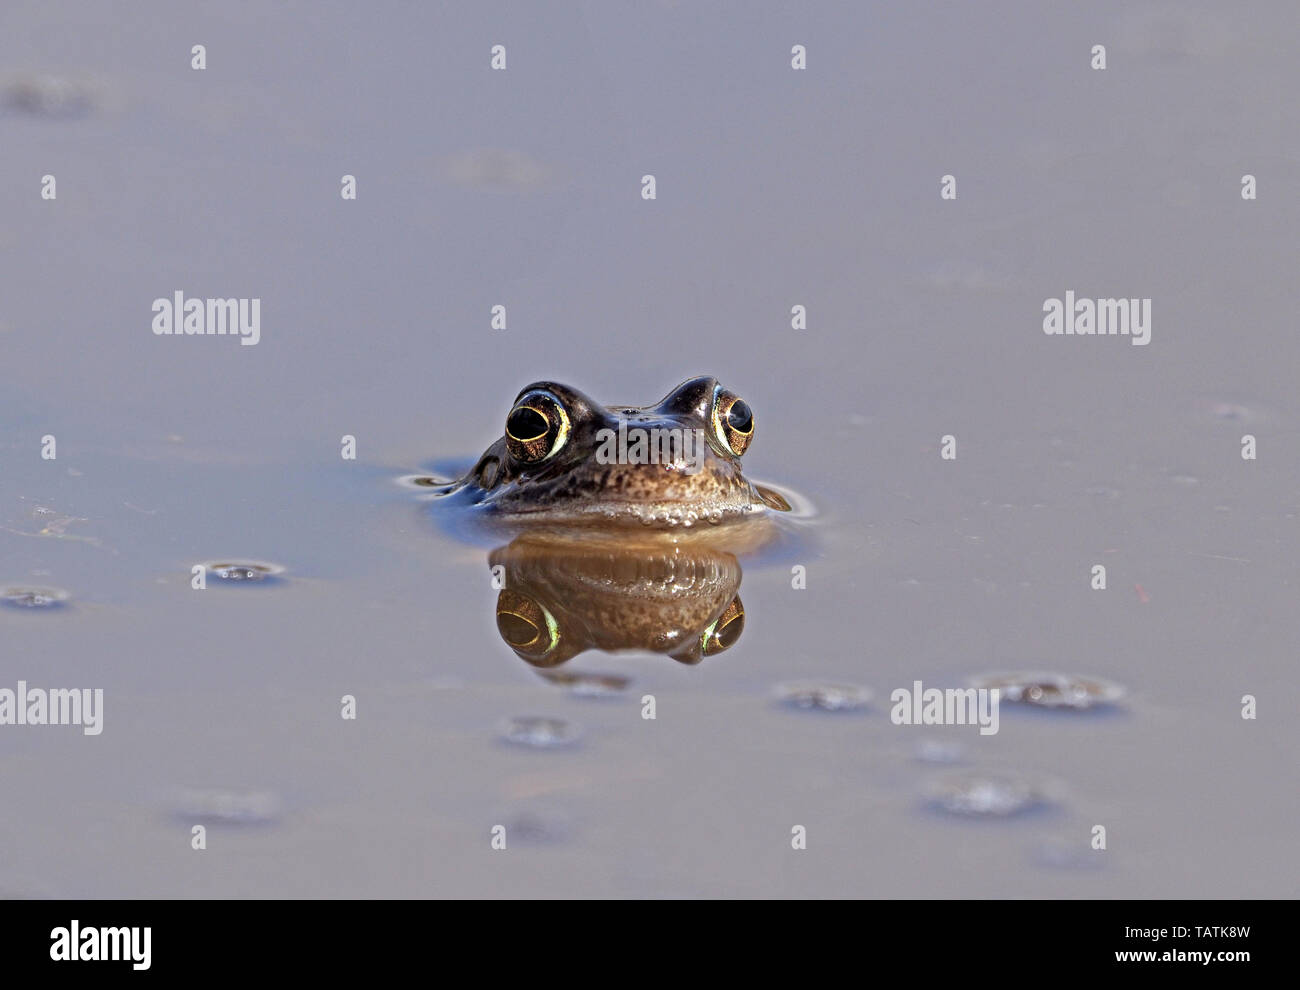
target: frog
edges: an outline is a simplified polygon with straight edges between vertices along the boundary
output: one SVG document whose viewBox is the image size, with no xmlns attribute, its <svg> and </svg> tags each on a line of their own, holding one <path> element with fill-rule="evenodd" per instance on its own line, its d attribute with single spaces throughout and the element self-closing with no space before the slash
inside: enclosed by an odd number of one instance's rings
<svg viewBox="0 0 1300 990">
<path fill-rule="evenodd" d="M 536 381 L 520 390 L 506 415 L 504 432 L 460 479 L 441 487 L 435 494 L 470 504 L 498 519 L 525 524 L 596 525 L 682 531 L 738 523 L 790 510 L 790 503 L 774 489 L 749 481 L 742 469 L 742 459 L 755 437 L 755 416 L 748 402 L 710 375 L 687 379 L 652 406 L 603 405 L 577 389 L 555 381 Z"/>
</svg>

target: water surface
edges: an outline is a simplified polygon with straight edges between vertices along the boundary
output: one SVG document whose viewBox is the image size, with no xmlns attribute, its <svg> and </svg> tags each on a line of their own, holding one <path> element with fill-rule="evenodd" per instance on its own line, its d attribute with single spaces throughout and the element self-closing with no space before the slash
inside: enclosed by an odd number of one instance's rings
<svg viewBox="0 0 1300 990">
<path fill-rule="evenodd" d="M 1291 896 L 1296 811 L 1297 373 L 1297 23 L 1291 4 L 1095 4 L 1073 11 L 1013 3 L 876 9 L 636 5 L 423 6 L 13 3 L 0 16 L 0 63 L 6 83 L 52 73 L 86 96 L 7 105 L 0 155 L 0 583 L 66 589 L 60 608 L 0 608 L 0 683 L 105 689 L 105 731 L 5 727 L 0 733 L 0 892 L 44 896 Z M 486 549 L 447 532 L 400 479 L 441 458 L 472 458 L 499 434 L 512 395 L 534 379 L 565 380 L 604 401 L 644 404 L 692 374 L 715 374 L 749 401 L 759 425 L 746 470 L 811 498 L 819 514 L 795 555 L 743 562 L 744 635 L 730 650 L 688 666 L 657 653 L 583 654 L 558 669 L 631 678 L 616 697 L 581 697 L 522 661 L 499 636 Z M 917 679 L 943 688 L 995 670 L 1056 670 L 1124 684 L 1124 703 L 1111 713 L 1004 708 L 998 735 L 892 725 L 888 693 Z M 1044 337 L 1041 303 L 1066 291 L 1154 298 L 1153 343 Z M 150 302 L 175 292 L 262 298 L 262 341 L 153 336 Z M 927 796 L 948 773 L 1009 775 L 1041 786 L 1046 801 L 1012 817 L 948 815 Z M 857 711 L 798 710 L 773 699 L 777 684 L 805 680 L 873 689 L 875 701 Z M 189 585 L 194 563 L 250 559 L 285 567 L 276 581 Z M 501 727 L 516 718 L 554 719 L 580 731 L 572 746 L 511 745 Z M 190 850 L 190 820 L 209 823 L 208 850 Z M 496 42 L 509 45 L 508 72 L 485 68 Z M 788 69 L 791 44 L 808 45 L 809 71 Z M 1110 49 L 1105 73 L 1086 70 L 1092 44 Z M 1244 172 L 1259 176 L 1260 200 L 1239 199 Z M 1109 830 L 1105 854 L 1086 849 L 1095 823 Z M 958 176 L 957 202 L 936 195 L 944 173 Z M 193 43 L 208 46 L 207 71 L 188 69 Z M 1244 432 L 1259 437 L 1258 461 L 1239 458 Z M 658 176 L 658 200 L 639 199 L 642 174 Z M 808 330 L 788 328 L 793 304 L 808 306 Z M 341 175 L 358 177 L 358 200 L 339 199 Z M 57 175 L 57 201 L 37 197 L 43 174 Z M 1110 589 L 1089 590 L 1089 568 L 1100 561 Z M 1242 694 L 1259 698 L 1258 720 L 1239 718 Z M 939 460 L 943 435 L 958 437 L 957 461 Z M 513 837 L 504 854 L 489 847 L 497 823 Z M 508 330 L 488 328 L 496 303 L 508 306 Z M 342 435 L 357 437 L 357 461 L 339 458 Z M 57 460 L 39 458 L 43 435 L 57 436 Z M 358 699 L 355 722 L 338 717 L 344 694 Z M 807 850 L 790 849 L 792 826 L 807 828 Z"/>
</svg>

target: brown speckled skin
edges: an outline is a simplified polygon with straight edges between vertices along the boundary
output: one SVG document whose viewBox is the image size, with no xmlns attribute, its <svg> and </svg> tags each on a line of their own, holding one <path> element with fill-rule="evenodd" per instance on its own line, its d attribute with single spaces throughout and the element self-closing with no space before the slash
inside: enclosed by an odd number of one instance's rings
<svg viewBox="0 0 1300 990">
<path fill-rule="evenodd" d="M 765 513 L 766 506 L 755 487 L 742 475 L 740 459 L 721 449 L 711 423 L 716 378 L 700 377 L 685 382 L 652 407 L 601 406 L 576 389 L 554 382 L 537 382 L 520 391 L 520 396 L 533 389 L 545 389 L 562 400 L 571 421 L 571 433 L 563 448 L 552 458 L 534 467 L 516 462 L 508 451 L 504 437 L 493 443 L 469 472 L 445 493 L 468 495 L 475 504 L 492 508 L 497 513 L 524 521 L 634 523 L 671 529 L 727 521 Z M 598 432 L 606 428 L 617 430 L 621 416 L 630 427 L 703 430 L 707 441 L 702 469 L 692 475 L 673 464 L 604 464 L 597 462 Z"/>
</svg>

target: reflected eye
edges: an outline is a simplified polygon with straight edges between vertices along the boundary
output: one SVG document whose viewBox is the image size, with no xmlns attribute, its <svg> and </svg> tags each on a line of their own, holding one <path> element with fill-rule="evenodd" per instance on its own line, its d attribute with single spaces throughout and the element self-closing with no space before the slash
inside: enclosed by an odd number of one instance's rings
<svg viewBox="0 0 1300 990">
<path fill-rule="evenodd" d="M 557 453 L 567 441 L 570 425 L 568 416 L 559 400 L 549 392 L 539 390 L 523 394 L 507 416 L 505 438 L 508 450 L 516 460 L 529 465 L 539 464 Z"/>
<path fill-rule="evenodd" d="M 703 656 L 711 656 L 727 649 L 737 641 L 744 629 L 744 607 L 737 595 L 720 617 L 706 629 L 701 638 L 701 647 Z"/>
<path fill-rule="evenodd" d="M 712 417 L 715 435 L 724 449 L 737 457 L 742 456 L 753 438 L 754 430 L 754 418 L 750 406 L 738 396 L 719 387 L 715 392 Z"/>
<path fill-rule="evenodd" d="M 533 599 L 508 590 L 502 590 L 497 603 L 497 626 L 502 639 L 513 649 L 535 663 L 541 661 L 554 651 L 559 642 L 559 631 L 558 624 L 550 612 Z"/>
</svg>

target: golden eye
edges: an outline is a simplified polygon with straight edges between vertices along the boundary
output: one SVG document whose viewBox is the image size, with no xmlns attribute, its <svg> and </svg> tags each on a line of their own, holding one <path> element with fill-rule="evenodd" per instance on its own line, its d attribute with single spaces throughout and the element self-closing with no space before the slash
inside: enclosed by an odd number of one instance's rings
<svg viewBox="0 0 1300 990">
<path fill-rule="evenodd" d="M 524 655 L 532 662 L 538 662 L 554 651 L 559 642 L 559 627 L 553 615 L 543 606 L 533 599 L 508 590 L 502 590 L 497 601 L 497 626 L 502 639 L 513 649 Z"/>
<path fill-rule="evenodd" d="M 753 438 L 754 430 L 754 418 L 750 406 L 738 396 L 719 387 L 715 391 L 712 416 L 715 435 L 724 449 L 737 457 L 742 456 Z"/>
<path fill-rule="evenodd" d="M 744 608 L 740 598 L 736 595 L 721 616 L 706 629 L 701 638 L 701 648 L 703 656 L 710 656 L 726 650 L 736 642 L 744 629 Z"/>
<path fill-rule="evenodd" d="M 526 393 L 519 398 L 507 417 L 505 435 L 506 445 L 513 458 L 527 465 L 539 464 L 556 454 L 567 441 L 570 429 L 569 418 L 559 400 L 549 392 L 538 390 Z"/>
</svg>

